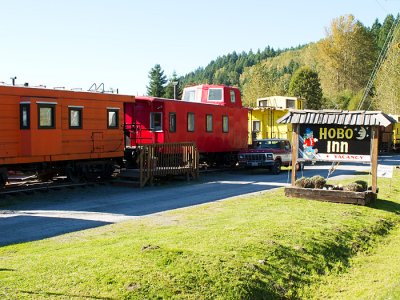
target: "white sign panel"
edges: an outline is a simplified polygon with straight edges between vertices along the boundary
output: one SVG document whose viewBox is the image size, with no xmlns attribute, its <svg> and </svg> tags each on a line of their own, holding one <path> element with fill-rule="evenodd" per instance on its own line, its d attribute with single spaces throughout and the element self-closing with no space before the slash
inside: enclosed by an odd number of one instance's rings
<svg viewBox="0 0 400 300">
<path fill-rule="evenodd" d="M 371 159 L 370 155 L 358 155 L 340 154 L 339 154 L 317 153 L 316 158 L 320 160 L 331 161 L 350 162 L 369 162 L 372 160 Z"/>
<path fill-rule="evenodd" d="M 377 172 L 377 177 L 390 178 L 394 177 L 393 176 L 393 166 L 383 165 L 378 165 Z"/>
</svg>

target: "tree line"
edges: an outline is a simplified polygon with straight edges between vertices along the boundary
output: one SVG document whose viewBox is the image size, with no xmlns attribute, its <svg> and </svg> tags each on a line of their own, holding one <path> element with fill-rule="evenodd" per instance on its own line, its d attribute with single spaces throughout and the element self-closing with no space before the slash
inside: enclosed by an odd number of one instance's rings
<svg viewBox="0 0 400 300">
<path fill-rule="evenodd" d="M 362 109 L 378 109 L 389 113 L 400 114 L 400 57 L 400 37 L 399 16 L 388 15 L 381 24 L 378 19 L 369 27 L 365 26 L 352 15 L 345 15 L 334 19 L 326 30 L 325 38 L 317 42 L 288 49 L 276 50 L 268 46 L 263 50 L 238 53 L 234 52 L 220 57 L 210 62 L 207 66 L 180 77 L 174 72 L 171 78 L 167 79 L 159 65 L 154 66 L 149 74 L 150 83 L 147 88 L 148 95 L 162 97 L 173 98 L 174 88 L 173 82 L 175 82 L 175 92 L 179 97 L 183 86 L 198 84 L 221 84 L 238 86 L 241 90 L 244 104 L 248 106 L 255 106 L 257 98 L 278 95 L 296 96 L 305 99 L 305 107 L 309 109 L 319 109 L 328 108 L 353 110 L 359 108 L 362 99 L 366 98 L 362 103 Z M 373 71 L 377 69 L 378 57 L 383 62 L 379 68 L 372 87 L 365 96 L 365 89 Z M 386 48 L 389 43 L 390 47 Z"/>
</svg>

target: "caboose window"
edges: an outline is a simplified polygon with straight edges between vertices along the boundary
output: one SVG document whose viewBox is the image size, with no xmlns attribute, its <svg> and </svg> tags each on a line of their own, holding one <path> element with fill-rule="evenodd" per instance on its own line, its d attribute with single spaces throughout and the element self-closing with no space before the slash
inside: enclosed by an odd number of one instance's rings
<svg viewBox="0 0 400 300">
<path fill-rule="evenodd" d="M 190 132 L 194 132 L 195 128 L 195 117 L 194 113 L 189 112 L 187 116 L 188 116 L 187 121 L 188 121 L 187 126 L 187 130 Z"/>
<path fill-rule="evenodd" d="M 208 132 L 212 132 L 213 130 L 213 116 L 211 114 L 207 114 L 206 117 L 206 131 Z"/>
<path fill-rule="evenodd" d="M 234 90 L 230 90 L 230 95 L 231 103 L 235 103 L 236 101 L 235 91 Z"/>
<path fill-rule="evenodd" d="M 260 121 L 253 121 L 253 126 L 252 131 L 255 132 L 259 132 L 261 127 L 260 125 L 261 125 Z"/>
<path fill-rule="evenodd" d="M 162 129 L 162 113 L 160 112 L 151 112 L 150 115 L 150 129 L 153 131 L 161 131 Z"/>
<path fill-rule="evenodd" d="M 223 128 L 222 128 L 224 133 L 227 133 L 229 130 L 229 123 L 228 116 L 223 116 Z"/>
<path fill-rule="evenodd" d="M 41 129 L 50 129 L 55 128 L 55 105 L 53 104 L 38 103 L 38 127 Z"/>
<path fill-rule="evenodd" d="M 190 90 L 185 90 L 183 98 L 184 101 L 194 102 L 196 99 L 196 90 L 192 90 L 194 89 Z"/>
<path fill-rule="evenodd" d="M 115 129 L 119 127 L 119 109 L 112 108 L 108 108 L 107 111 L 107 120 L 108 128 L 111 129 Z"/>
<path fill-rule="evenodd" d="M 81 129 L 82 127 L 82 107 L 69 107 L 69 128 L 74 129 Z"/>
<path fill-rule="evenodd" d="M 20 129 L 30 129 L 30 104 L 28 103 L 21 103 L 20 106 Z"/>
<path fill-rule="evenodd" d="M 291 99 L 286 99 L 286 108 L 295 108 L 295 100 Z"/>
<path fill-rule="evenodd" d="M 208 92 L 208 100 L 211 101 L 222 101 L 222 89 L 220 88 L 210 88 Z"/>
<path fill-rule="evenodd" d="M 176 113 L 169 113 L 169 131 L 172 132 L 176 132 Z"/>
</svg>

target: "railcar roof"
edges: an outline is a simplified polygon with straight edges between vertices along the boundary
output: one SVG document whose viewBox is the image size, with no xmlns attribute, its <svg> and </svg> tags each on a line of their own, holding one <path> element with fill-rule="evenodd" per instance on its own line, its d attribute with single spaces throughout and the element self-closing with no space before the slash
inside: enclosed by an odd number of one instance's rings
<svg viewBox="0 0 400 300">
<path fill-rule="evenodd" d="M 391 116 L 380 111 L 358 111 L 336 110 L 291 110 L 285 115 L 276 121 L 277 123 L 284 124 L 292 123 L 293 124 L 326 124 L 349 125 L 358 125 L 381 126 L 386 127 L 397 121 Z"/>
<path fill-rule="evenodd" d="M 205 106 L 203 105 L 208 105 L 216 107 L 228 107 L 217 103 L 211 103 L 199 102 L 182 100 L 178 99 L 162 98 L 150 96 L 135 96 L 135 100 L 138 101 L 147 101 L 152 102 L 156 101 L 167 102 L 175 102 L 191 104 L 196 105 L 200 105 Z M 249 108 L 243 107 L 238 107 L 237 108 L 243 109 L 247 109 Z"/>
<path fill-rule="evenodd" d="M 89 91 L 58 89 L 45 88 L 45 87 L 18 86 L 0 85 L 0 95 L 13 95 L 27 97 L 37 97 L 60 98 L 83 99 L 104 100 L 108 100 L 112 99 L 114 100 L 130 102 L 134 102 L 135 97 L 134 96 L 119 94 L 108 93 L 104 93 Z"/>
</svg>

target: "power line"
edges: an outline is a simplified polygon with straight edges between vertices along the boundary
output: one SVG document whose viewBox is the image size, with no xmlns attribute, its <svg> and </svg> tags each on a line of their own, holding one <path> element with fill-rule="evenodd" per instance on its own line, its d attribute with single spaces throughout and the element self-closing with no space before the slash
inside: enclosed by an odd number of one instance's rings
<svg viewBox="0 0 400 300">
<path fill-rule="evenodd" d="M 395 21 L 392 25 L 385 40 L 385 41 L 384 45 L 376 62 L 373 70 L 365 88 L 362 99 L 359 104 L 357 108 L 358 111 L 362 108 L 365 101 L 368 96 L 371 89 L 375 81 L 377 75 L 384 61 L 386 60 L 387 56 L 388 50 L 392 45 L 394 40 L 395 32 L 398 34 L 399 28 L 399 23 L 400 17 L 398 16 Z M 371 102 L 369 106 L 368 109 L 371 105 Z"/>
</svg>

